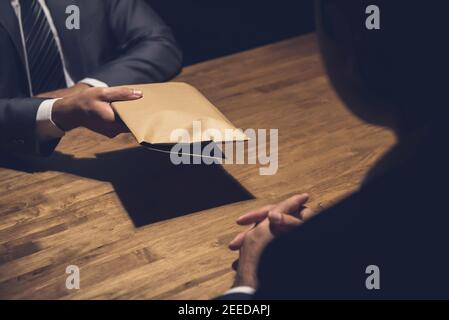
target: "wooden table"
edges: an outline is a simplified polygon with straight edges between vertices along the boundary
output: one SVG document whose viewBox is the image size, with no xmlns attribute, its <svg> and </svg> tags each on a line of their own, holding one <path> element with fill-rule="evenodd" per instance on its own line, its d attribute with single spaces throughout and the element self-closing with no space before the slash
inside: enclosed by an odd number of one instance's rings
<svg viewBox="0 0 449 320">
<path fill-rule="evenodd" d="M 259 176 L 259 166 L 249 165 L 201 166 L 173 167 L 165 156 L 138 147 L 130 135 L 123 135 L 111 141 L 86 130 L 75 130 L 65 137 L 52 158 L 18 161 L 2 160 L 0 171 L 0 298 L 63 299 L 209 299 L 230 288 L 234 274 L 230 265 L 238 256 L 227 249 L 227 243 L 242 229 L 234 224 L 236 218 L 247 210 L 302 192 L 311 193 L 311 207 L 325 208 L 357 188 L 365 172 L 394 142 L 393 135 L 385 130 L 361 123 L 344 108 L 330 87 L 322 68 L 314 35 L 308 35 L 253 50 L 188 67 L 177 80 L 191 83 L 203 92 L 237 126 L 243 128 L 279 128 L 279 172 L 274 176 Z M 66 268 L 69 264 L 79 266 L 81 275 L 81 290 L 66 290 Z"/>
</svg>

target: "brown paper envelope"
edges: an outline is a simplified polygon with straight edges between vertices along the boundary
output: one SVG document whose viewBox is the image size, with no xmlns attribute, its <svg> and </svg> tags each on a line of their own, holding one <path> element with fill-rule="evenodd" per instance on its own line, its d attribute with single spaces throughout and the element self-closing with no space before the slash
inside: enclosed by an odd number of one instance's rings
<svg viewBox="0 0 449 320">
<path fill-rule="evenodd" d="M 169 83 L 134 85 L 126 86 L 138 90 L 142 90 L 143 94 L 143 98 L 139 100 L 111 103 L 114 109 L 133 134 L 139 143 L 146 143 L 154 145 L 163 144 L 173 144 L 179 142 L 170 140 L 173 131 L 177 129 L 184 129 L 189 132 L 190 140 L 182 142 L 195 143 L 209 141 L 222 142 L 244 141 L 248 140 L 244 133 L 236 128 L 224 115 L 195 88 L 189 84 L 176 82 L 169 82 Z M 193 134 L 193 126 L 194 122 L 200 123 L 202 132 L 208 129 L 214 129 L 221 133 L 222 139 L 219 140 L 214 138 L 203 140 L 203 137 Z M 225 130 L 228 129 L 235 130 L 235 135 L 226 137 Z"/>
</svg>

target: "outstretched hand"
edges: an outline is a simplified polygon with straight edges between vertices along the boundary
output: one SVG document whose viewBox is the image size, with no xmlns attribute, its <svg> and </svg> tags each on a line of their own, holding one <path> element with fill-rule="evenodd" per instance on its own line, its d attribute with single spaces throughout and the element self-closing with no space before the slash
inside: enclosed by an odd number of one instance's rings
<svg viewBox="0 0 449 320">
<path fill-rule="evenodd" d="M 77 94 L 62 99 L 55 102 L 52 113 L 52 118 L 56 125 L 65 131 L 69 131 L 78 127 L 84 127 L 108 137 L 112 138 L 121 133 L 128 132 L 128 129 L 123 123 L 116 114 L 111 106 L 111 102 L 136 100 L 143 97 L 143 93 L 139 90 L 135 90 L 128 88 L 89 88 Z"/>
<path fill-rule="evenodd" d="M 257 268 L 261 253 L 265 248 L 275 237 L 288 232 L 294 229 L 313 216 L 314 212 L 305 206 L 309 198 L 309 194 L 302 194 L 290 198 L 276 205 L 269 205 L 248 213 L 240 217 L 236 222 L 240 225 L 251 225 L 250 229 L 240 234 L 228 245 L 231 250 L 240 250 L 240 259 L 233 264 L 237 272 L 236 278 L 234 286 L 248 286 L 253 288 L 257 288 Z"/>
<path fill-rule="evenodd" d="M 248 230 L 239 234 L 230 242 L 229 247 L 232 250 L 239 250 L 243 243 L 247 234 L 258 224 L 268 218 L 274 233 L 279 234 L 285 233 L 299 225 L 314 215 L 313 211 L 305 206 L 305 205 L 309 199 L 309 194 L 301 194 L 290 198 L 276 205 L 271 204 L 250 212 L 238 218 L 236 222 L 242 226 L 252 226 Z"/>
</svg>

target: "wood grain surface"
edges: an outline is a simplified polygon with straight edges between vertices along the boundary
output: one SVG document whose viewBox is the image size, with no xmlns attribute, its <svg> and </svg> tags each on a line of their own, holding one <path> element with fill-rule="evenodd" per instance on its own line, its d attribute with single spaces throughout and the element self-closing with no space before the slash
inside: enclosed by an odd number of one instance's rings
<svg viewBox="0 0 449 320">
<path fill-rule="evenodd" d="M 227 249 L 228 242 L 242 229 L 235 224 L 235 219 L 248 210 L 302 192 L 311 193 L 311 208 L 323 209 L 357 188 L 367 170 L 395 141 L 389 131 L 364 124 L 347 111 L 331 89 L 322 67 L 314 34 L 188 67 L 176 80 L 196 85 L 238 128 L 279 129 L 279 170 L 275 176 L 260 176 L 258 165 L 195 166 L 174 167 L 168 157 L 139 147 L 129 133 L 110 140 L 81 128 L 66 135 L 53 157 L 46 159 L 24 159 L 20 161 L 4 158 L 0 163 L 0 298 L 7 299 L 209 299 L 230 288 L 234 275 L 230 264 L 239 256 Z M 79 266 L 81 274 L 81 290 L 66 290 L 66 268 L 69 264 Z"/>
</svg>

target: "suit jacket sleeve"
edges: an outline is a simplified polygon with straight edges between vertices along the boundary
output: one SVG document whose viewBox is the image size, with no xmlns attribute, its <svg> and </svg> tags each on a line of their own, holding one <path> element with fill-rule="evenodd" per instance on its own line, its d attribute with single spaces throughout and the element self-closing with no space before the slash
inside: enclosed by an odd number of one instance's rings
<svg viewBox="0 0 449 320">
<path fill-rule="evenodd" d="M 88 77 L 97 79 L 111 86 L 167 81 L 179 73 L 182 63 L 182 53 L 178 47 L 171 31 L 151 8 L 143 0 L 110 0 L 106 5 L 111 32 L 119 45 L 120 53 L 117 58 L 104 65 Z"/>
<path fill-rule="evenodd" d="M 17 98 L 13 99 L 0 99 L 0 152 L 6 151 L 12 153 L 36 155 L 50 155 L 54 150 L 59 141 L 59 139 L 41 143 L 37 138 L 35 131 L 37 110 L 44 99 L 34 98 Z"/>
</svg>

